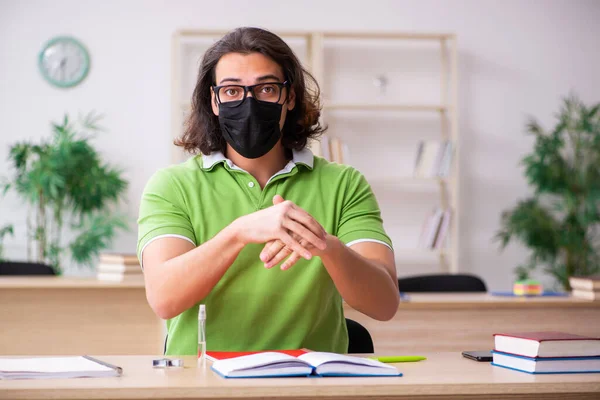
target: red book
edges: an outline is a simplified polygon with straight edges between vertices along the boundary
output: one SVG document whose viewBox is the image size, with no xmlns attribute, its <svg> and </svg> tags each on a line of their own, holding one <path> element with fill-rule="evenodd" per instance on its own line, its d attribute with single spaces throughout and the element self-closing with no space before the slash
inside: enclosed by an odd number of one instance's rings
<svg viewBox="0 0 600 400">
<path fill-rule="evenodd" d="M 545 331 L 543 332 L 524 332 L 502 333 L 494 334 L 495 340 L 495 350 L 501 352 L 522 356 L 535 358 L 538 357 L 581 357 L 600 356 L 600 338 L 589 337 L 560 332 Z"/>
<path fill-rule="evenodd" d="M 227 359 L 244 356 L 253 354 L 269 352 L 274 352 L 283 353 L 294 357 L 298 357 L 310 351 L 306 349 L 298 349 L 296 350 L 275 350 L 267 351 L 269 350 L 261 351 L 245 351 L 239 352 L 217 351 L 206 351 L 207 360 L 214 361 Z M 200 357 L 200 352 L 197 356 Z"/>
</svg>

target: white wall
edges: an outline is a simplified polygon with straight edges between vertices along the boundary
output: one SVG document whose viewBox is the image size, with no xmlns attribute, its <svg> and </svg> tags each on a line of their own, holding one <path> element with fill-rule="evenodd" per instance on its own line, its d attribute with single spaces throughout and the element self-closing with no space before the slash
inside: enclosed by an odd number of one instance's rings
<svg viewBox="0 0 600 400">
<path fill-rule="evenodd" d="M 75 114 L 93 109 L 106 114 L 104 124 L 109 131 L 99 137 L 96 143 L 107 159 L 122 166 L 130 183 L 127 208 L 132 220 L 132 231 L 115 241 L 114 250 L 133 251 L 136 240 L 134 221 L 141 192 L 150 174 L 170 163 L 170 37 L 179 28 L 226 29 L 243 25 L 254 25 L 276 30 L 379 30 L 455 32 L 458 36 L 460 59 L 460 125 L 462 141 L 461 186 L 461 269 L 482 275 L 492 289 L 507 289 L 512 279 L 512 268 L 525 257 L 527 251 L 515 245 L 500 255 L 491 239 L 498 226 L 500 212 L 528 193 L 518 162 L 531 145 L 531 140 L 522 133 L 526 115 L 536 115 L 543 123 L 550 124 L 562 96 L 574 89 L 586 101 L 598 101 L 600 89 L 600 56 L 597 40 L 600 35 L 600 1 L 442 1 L 426 0 L 404 1 L 355 0 L 337 1 L 125 1 L 34 1 L 0 0 L 0 175 L 6 173 L 7 146 L 18 140 L 46 136 L 49 132 L 49 121 L 59 119 L 65 111 Z M 81 86 L 69 90 L 60 90 L 49 86 L 37 72 L 36 57 L 45 40 L 59 34 L 71 34 L 82 40 L 92 53 L 92 72 Z M 6 241 L 8 257 L 21 257 L 24 252 L 24 214 L 16 198 L 10 197 L 0 204 L 0 225 L 6 222 L 16 222 L 18 239 Z"/>
</svg>

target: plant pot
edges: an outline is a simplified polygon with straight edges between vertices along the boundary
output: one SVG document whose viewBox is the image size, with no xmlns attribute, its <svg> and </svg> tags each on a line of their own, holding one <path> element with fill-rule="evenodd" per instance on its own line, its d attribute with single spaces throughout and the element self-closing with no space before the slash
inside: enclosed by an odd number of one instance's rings
<svg viewBox="0 0 600 400">
<path fill-rule="evenodd" d="M 6 261 L 4 262 L 0 262 L 0 275 L 4 276 L 9 275 L 15 276 L 32 275 L 56 275 L 56 271 L 50 266 L 42 263 L 24 262 L 20 262 Z"/>
</svg>

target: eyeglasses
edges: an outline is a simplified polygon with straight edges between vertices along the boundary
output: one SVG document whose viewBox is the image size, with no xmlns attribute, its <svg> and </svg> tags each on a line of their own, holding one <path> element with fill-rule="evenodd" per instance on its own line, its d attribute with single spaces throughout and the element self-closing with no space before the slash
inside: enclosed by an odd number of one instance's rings
<svg viewBox="0 0 600 400">
<path fill-rule="evenodd" d="M 250 91 L 255 100 L 267 103 L 279 103 L 282 97 L 282 93 L 289 85 L 288 80 L 282 83 L 278 82 L 270 82 L 247 86 L 239 85 L 233 85 L 211 86 L 216 95 L 217 101 L 222 105 L 228 107 L 236 107 L 243 103 L 247 97 L 248 92 Z"/>
</svg>

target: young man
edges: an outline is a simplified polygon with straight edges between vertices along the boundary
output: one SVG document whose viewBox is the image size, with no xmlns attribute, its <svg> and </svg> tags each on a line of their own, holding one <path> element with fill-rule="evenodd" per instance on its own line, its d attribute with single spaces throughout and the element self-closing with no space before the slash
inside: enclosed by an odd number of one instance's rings
<svg viewBox="0 0 600 400">
<path fill-rule="evenodd" d="M 390 240 L 384 231 L 377 202 L 366 180 L 353 168 L 328 162 L 313 155 L 306 147 L 308 140 L 324 131 L 319 124 L 318 87 L 283 40 L 271 33 L 257 28 L 240 28 L 226 35 L 205 53 L 193 97 L 192 113 L 186 131 L 177 144 L 191 152 L 202 153 L 184 163 L 158 171 L 146 185 L 140 206 L 138 252 L 144 271 L 147 299 L 158 316 L 167 320 L 168 334 L 167 355 L 196 354 L 198 304 L 205 304 L 207 312 L 207 348 L 211 350 L 232 351 L 307 348 L 318 351 L 347 352 L 348 340 L 341 298 L 354 308 L 375 319 L 388 320 L 394 316 L 399 300 L 395 266 Z M 316 89 L 314 95 L 307 87 L 306 79 L 310 79 Z"/>
</svg>

